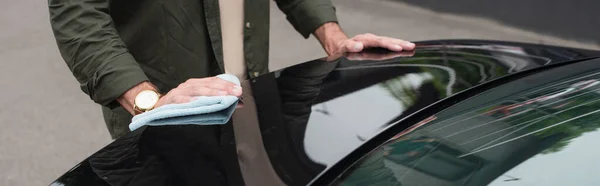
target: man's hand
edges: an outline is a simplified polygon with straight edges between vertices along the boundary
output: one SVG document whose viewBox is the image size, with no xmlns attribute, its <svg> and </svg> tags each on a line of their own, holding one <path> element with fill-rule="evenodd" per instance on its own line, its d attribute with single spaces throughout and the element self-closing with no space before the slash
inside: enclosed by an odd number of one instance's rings
<svg viewBox="0 0 600 186">
<path fill-rule="evenodd" d="M 210 77 L 206 78 L 192 78 L 181 84 L 176 88 L 173 89 L 165 95 L 161 97 L 155 106 L 157 108 L 164 105 L 186 103 L 191 101 L 198 96 L 216 96 L 231 95 L 239 97 L 242 95 L 242 88 L 235 84 L 217 77 Z M 134 113 L 133 108 L 134 100 L 138 93 L 144 90 L 151 90 L 158 91 L 153 85 L 148 82 L 144 82 L 130 89 L 119 98 L 117 100 L 123 107 L 133 115 Z"/>
<path fill-rule="evenodd" d="M 217 77 L 210 77 L 208 78 L 196 78 L 190 79 L 183 83 L 178 86 L 177 88 L 173 89 L 161 98 L 158 102 L 155 107 L 159 107 L 163 105 L 172 104 L 178 104 L 185 103 L 189 102 L 193 100 L 198 96 L 221 96 L 230 95 L 238 97 L 242 96 L 242 87 L 235 84 Z"/>
<path fill-rule="evenodd" d="M 355 36 L 352 38 L 339 42 L 338 52 L 361 52 L 365 48 L 385 48 L 389 50 L 399 52 L 405 50 L 412 50 L 415 48 L 415 44 L 404 40 L 386 37 L 374 35 L 369 33 L 363 34 Z"/>
<path fill-rule="evenodd" d="M 320 42 L 329 56 L 333 56 L 343 54 L 348 52 L 353 53 L 361 52 L 364 48 L 385 48 L 389 50 L 398 52 L 405 50 L 412 50 L 415 48 L 415 44 L 410 42 L 398 39 L 374 35 L 372 34 L 364 34 L 358 35 L 352 38 L 348 38 L 341 29 L 337 23 L 326 23 L 317 29 L 314 34 Z"/>
</svg>

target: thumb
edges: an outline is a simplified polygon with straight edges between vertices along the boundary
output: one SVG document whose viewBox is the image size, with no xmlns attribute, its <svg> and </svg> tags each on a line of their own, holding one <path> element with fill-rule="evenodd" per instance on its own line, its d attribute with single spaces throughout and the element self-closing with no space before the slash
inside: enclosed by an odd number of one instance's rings
<svg viewBox="0 0 600 186">
<path fill-rule="evenodd" d="M 348 52 L 361 52 L 363 50 L 364 46 L 365 45 L 361 42 L 355 41 L 351 39 L 346 42 L 345 47 Z"/>
</svg>

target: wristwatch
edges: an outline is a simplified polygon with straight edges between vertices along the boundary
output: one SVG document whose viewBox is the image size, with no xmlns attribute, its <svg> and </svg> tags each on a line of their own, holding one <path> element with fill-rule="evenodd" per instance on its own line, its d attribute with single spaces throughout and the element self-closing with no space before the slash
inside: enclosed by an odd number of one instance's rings
<svg viewBox="0 0 600 186">
<path fill-rule="evenodd" d="M 159 100 L 161 96 L 158 92 L 151 90 L 146 90 L 142 91 L 135 97 L 134 102 L 134 107 L 133 109 L 136 115 L 145 112 L 152 110 L 155 106 Z"/>
</svg>

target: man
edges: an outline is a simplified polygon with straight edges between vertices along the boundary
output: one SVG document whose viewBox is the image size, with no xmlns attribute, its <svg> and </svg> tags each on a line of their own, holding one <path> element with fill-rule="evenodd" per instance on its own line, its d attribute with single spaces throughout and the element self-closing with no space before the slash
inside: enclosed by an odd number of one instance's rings
<svg viewBox="0 0 600 186">
<path fill-rule="evenodd" d="M 132 116 L 164 105 L 189 102 L 196 96 L 232 95 L 242 96 L 242 88 L 213 76 L 223 73 L 232 73 L 243 79 L 256 77 L 268 72 L 269 2 L 265 0 L 126 0 L 119 1 L 100 0 L 49 0 L 50 20 L 61 53 L 68 66 L 81 85 L 81 89 L 93 100 L 102 106 L 106 124 L 112 137 L 117 138 L 129 132 L 128 126 Z M 382 47 L 397 51 L 414 49 L 414 44 L 402 40 L 366 34 L 348 38 L 337 23 L 334 5 L 328 0 L 276 0 L 277 4 L 297 31 L 307 39 L 312 33 L 320 42 L 327 54 L 331 56 L 347 52 L 359 52 L 368 47 Z"/>
</svg>

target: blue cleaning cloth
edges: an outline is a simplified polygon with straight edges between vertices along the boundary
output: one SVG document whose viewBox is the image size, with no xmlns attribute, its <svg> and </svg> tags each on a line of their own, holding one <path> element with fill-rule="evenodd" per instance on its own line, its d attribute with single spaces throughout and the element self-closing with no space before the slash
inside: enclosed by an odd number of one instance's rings
<svg viewBox="0 0 600 186">
<path fill-rule="evenodd" d="M 152 126 L 175 125 L 188 125 L 192 124 L 199 125 L 214 125 L 227 123 L 236 107 L 238 102 L 238 97 L 234 96 L 200 96 L 196 99 L 188 103 L 180 104 L 173 104 L 165 105 L 147 112 L 134 116 L 129 126 L 130 130 L 133 131 L 145 125 Z M 240 86 L 240 81 L 236 76 L 228 74 L 222 74 L 217 76 L 218 77 L 236 84 Z"/>
</svg>

